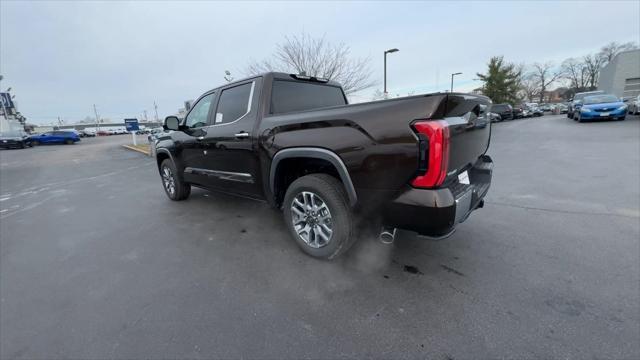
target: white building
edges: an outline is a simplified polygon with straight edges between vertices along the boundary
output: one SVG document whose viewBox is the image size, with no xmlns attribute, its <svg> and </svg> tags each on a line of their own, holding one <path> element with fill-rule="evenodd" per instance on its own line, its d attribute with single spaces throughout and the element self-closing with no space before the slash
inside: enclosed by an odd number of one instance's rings
<svg viewBox="0 0 640 360">
<path fill-rule="evenodd" d="M 631 98 L 640 95 L 640 49 L 636 49 L 622 52 L 615 56 L 606 66 L 601 69 L 598 84 L 598 90 L 602 90 L 608 93 L 624 98 Z"/>
</svg>

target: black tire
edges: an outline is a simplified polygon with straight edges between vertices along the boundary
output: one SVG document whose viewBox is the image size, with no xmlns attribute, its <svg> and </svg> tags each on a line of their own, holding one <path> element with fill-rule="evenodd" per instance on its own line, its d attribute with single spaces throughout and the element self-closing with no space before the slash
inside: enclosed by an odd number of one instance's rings
<svg viewBox="0 0 640 360">
<path fill-rule="evenodd" d="M 168 197 L 172 200 L 177 201 L 181 201 L 186 199 L 189 197 L 191 190 L 191 185 L 183 182 L 177 175 L 177 171 L 173 163 L 170 159 L 166 159 L 160 164 L 159 170 L 161 177 L 163 188 Z M 164 177 L 167 176 L 173 179 L 173 190 L 171 190 L 171 186 L 167 184 L 167 178 Z M 168 169 L 169 173 L 167 174 L 164 169 Z"/>
<path fill-rule="evenodd" d="M 620 117 L 619 121 L 624 121 L 626 118 L 626 116 L 625 116 L 621 118 Z"/>
<path fill-rule="evenodd" d="M 311 174 L 296 179 L 288 188 L 284 197 L 283 208 L 285 222 L 290 233 L 302 250 L 310 256 L 329 260 L 337 257 L 346 252 L 351 246 L 355 239 L 353 215 L 349 206 L 347 196 L 342 183 L 332 176 L 325 174 Z M 332 232 L 326 244 L 316 248 L 308 244 L 296 230 L 293 223 L 293 212 L 292 207 L 295 199 L 301 197 L 303 192 L 310 192 L 318 196 L 328 209 L 330 213 L 330 227 Z"/>
<path fill-rule="evenodd" d="M 24 142 L 21 142 L 20 147 L 22 149 L 24 149 L 26 147 Z"/>
</svg>

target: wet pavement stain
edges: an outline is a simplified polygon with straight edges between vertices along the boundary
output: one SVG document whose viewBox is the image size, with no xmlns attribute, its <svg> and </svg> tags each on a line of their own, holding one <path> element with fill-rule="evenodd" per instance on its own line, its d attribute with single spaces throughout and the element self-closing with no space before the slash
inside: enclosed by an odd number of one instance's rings
<svg viewBox="0 0 640 360">
<path fill-rule="evenodd" d="M 409 273 L 414 274 L 424 275 L 417 267 L 409 265 L 404 265 L 404 271 Z"/>
</svg>

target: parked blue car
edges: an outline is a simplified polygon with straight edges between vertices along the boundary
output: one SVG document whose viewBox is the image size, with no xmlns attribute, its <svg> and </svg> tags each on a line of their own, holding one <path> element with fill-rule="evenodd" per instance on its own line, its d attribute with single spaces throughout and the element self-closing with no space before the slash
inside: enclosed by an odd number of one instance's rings
<svg viewBox="0 0 640 360">
<path fill-rule="evenodd" d="M 76 133 L 69 131 L 53 131 L 51 132 L 47 132 L 42 134 L 32 135 L 31 140 L 33 145 L 48 144 L 73 144 L 81 140 Z"/>
<path fill-rule="evenodd" d="M 623 101 L 614 95 L 606 94 L 602 94 L 598 95 L 593 95 L 584 97 L 581 102 L 582 106 L 576 111 L 578 116 L 573 118 L 579 122 L 591 120 L 625 120 L 627 112 L 627 105 L 623 103 Z"/>
</svg>

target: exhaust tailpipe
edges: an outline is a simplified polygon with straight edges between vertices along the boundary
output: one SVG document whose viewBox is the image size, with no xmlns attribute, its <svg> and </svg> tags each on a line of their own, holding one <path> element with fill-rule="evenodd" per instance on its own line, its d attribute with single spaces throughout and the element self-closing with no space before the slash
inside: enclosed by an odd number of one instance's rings
<svg viewBox="0 0 640 360">
<path fill-rule="evenodd" d="M 396 234 L 397 228 L 383 227 L 380 233 L 379 238 L 380 241 L 385 244 L 391 244 L 394 242 Z"/>
</svg>

